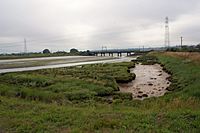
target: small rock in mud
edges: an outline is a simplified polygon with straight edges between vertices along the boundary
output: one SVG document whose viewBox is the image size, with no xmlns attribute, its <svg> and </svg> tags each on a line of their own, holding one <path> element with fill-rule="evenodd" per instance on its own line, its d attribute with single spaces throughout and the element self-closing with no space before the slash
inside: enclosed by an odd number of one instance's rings
<svg viewBox="0 0 200 133">
<path fill-rule="evenodd" d="M 141 94 L 144 92 L 140 91 L 137 93 Z"/>
<path fill-rule="evenodd" d="M 148 97 L 148 95 L 147 94 L 143 94 L 142 97 Z"/>
<path fill-rule="evenodd" d="M 142 96 L 140 95 L 138 95 L 137 98 L 142 98 Z"/>
<path fill-rule="evenodd" d="M 171 81 L 172 81 L 172 76 L 171 78 L 170 76 L 166 78 L 166 80 Z"/>
<path fill-rule="evenodd" d="M 166 90 L 169 91 L 173 91 L 175 89 L 171 87 L 167 87 Z"/>
<path fill-rule="evenodd" d="M 153 86 L 153 84 L 151 83 L 147 84 L 150 86 Z"/>
</svg>

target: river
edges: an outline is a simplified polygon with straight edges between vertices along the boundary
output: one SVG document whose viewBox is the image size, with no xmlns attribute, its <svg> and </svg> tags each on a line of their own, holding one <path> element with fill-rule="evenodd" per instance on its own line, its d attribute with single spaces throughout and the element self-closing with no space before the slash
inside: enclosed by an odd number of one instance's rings
<svg viewBox="0 0 200 133">
<path fill-rule="evenodd" d="M 0 60 L 0 73 L 16 72 L 27 71 L 37 70 L 42 69 L 53 68 L 57 68 L 74 66 L 90 64 L 103 63 L 108 63 L 123 62 L 127 62 L 132 60 L 133 59 L 135 58 L 131 57 L 122 57 L 118 58 L 114 57 L 104 57 L 86 56 L 66 56 L 62 57 L 52 57 L 36 58 L 20 59 L 4 60 Z"/>
</svg>

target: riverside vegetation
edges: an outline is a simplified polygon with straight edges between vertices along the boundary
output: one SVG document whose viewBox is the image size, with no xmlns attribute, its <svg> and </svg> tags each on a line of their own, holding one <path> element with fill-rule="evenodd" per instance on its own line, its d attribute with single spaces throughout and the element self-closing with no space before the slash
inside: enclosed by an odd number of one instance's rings
<svg viewBox="0 0 200 133">
<path fill-rule="evenodd" d="M 118 87 L 117 82 L 128 82 L 134 79 L 136 75 L 129 73 L 128 69 L 134 67 L 134 63 L 129 63 L 100 64 L 88 65 L 75 67 L 54 69 L 38 70 L 39 71 L 27 72 L 16 73 L 2 74 L 0 77 L 0 94 L 3 96 L 12 97 L 16 97 L 29 100 L 42 101 L 48 103 L 53 103 L 63 104 L 67 101 L 82 100 L 88 100 L 97 98 L 101 98 L 105 96 L 116 95 L 115 91 L 118 91 Z M 127 93 L 126 95 L 131 95 Z M 119 95 L 123 95 L 118 93 Z"/>
<path fill-rule="evenodd" d="M 165 70 L 172 75 L 170 79 L 172 83 L 168 90 L 170 91 L 163 97 L 147 99 L 143 101 L 137 100 L 132 100 L 132 94 L 128 93 L 120 93 L 118 89 L 118 83 L 125 83 L 134 79 L 135 75 L 130 73 L 129 69 L 135 66 L 133 62 L 125 63 L 103 64 L 88 65 L 75 67 L 66 68 L 50 69 L 16 73 L 1 74 L 0 79 L 0 130 L 3 132 L 200 132 L 200 62 L 192 60 L 168 53 L 152 53 L 139 59 L 144 64 L 161 63 Z"/>
</svg>

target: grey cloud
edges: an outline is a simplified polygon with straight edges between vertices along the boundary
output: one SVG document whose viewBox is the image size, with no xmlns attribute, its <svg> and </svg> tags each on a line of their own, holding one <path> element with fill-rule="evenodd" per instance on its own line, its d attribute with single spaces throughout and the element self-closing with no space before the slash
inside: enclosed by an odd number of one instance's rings
<svg viewBox="0 0 200 133">
<path fill-rule="evenodd" d="M 111 48 L 120 48 L 137 47 L 140 45 L 162 46 L 164 28 L 163 30 L 165 16 L 170 16 L 172 42 L 178 43 L 178 37 L 182 32 L 184 36 L 188 36 L 188 44 L 199 42 L 199 23 L 195 22 L 185 23 L 179 23 L 189 18 L 194 18 L 200 15 L 199 11 L 200 5 L 199 0 L 122 0 L 16 0 L 0 0 L 0 47 L 1 51 L 0 52 L 18 51 L 19 52 L 23 50 L 23 42 L 22 46 L 18 47 L 2 44 L 1 42 L 8 42 L 23 41 L 24 36 L 28 39 L 29 51 L 41 51 L 43 48 L 48 47 L 54 51 L 59 50 L 68 50 L 72 47 L 75 47 L 79 49 L 99 49 L 103 45 L 107 45 Z M 182 19 L 179 19 L 185 15 L 189 16 Z M 179 29 L 172 26 L 180 27 Z M 34 42 L 30 40 L 38 40 Z"/>
</svg>

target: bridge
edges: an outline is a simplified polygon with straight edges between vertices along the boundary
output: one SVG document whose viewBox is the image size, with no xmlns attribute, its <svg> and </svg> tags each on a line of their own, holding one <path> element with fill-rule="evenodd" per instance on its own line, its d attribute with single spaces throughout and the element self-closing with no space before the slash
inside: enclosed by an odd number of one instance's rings
<svg viewBox="0 0 200 133">
<path fill-rule="evenodd" d="M 126 56 L 129 56 L 133 54 L 136 55 L 144 52 L 148 52 L 153 50 L 154 51 L 162 51 L 166 49 L 163 47 L 148 48 L 144 48 L 144 47 L 142 48 L 137 48 L 121 49 L 110 49 L 94 50 L 90 51 L 91 54 L 97 56 L 107 56 L 105 55 L 114 56 L 112 55 L 117 54 L 117 56 L 121 57 L 124 53 L 128 55 Z"/>
<path fill-rule="evenodd" d="M 128 57 L 129 56 L 137 51 L 139 51 L 139 49 L 112 49 L 106 50 L 108 49 L 104 50 L 100 50 L 90 51 L 93 55 L 97 56 L 101 55 L 99 56 L 106 56 L 106 54 L 110 56 L 114 56 L 112 55 L 117 54 L 117 56 L 121 57 L 123 53 L 126 53 Z"/>
</svg>

